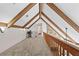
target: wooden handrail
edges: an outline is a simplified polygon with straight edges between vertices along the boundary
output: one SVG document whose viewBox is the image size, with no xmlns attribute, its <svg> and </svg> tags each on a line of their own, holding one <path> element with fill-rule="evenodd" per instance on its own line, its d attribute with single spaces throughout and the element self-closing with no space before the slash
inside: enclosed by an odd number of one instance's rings
<svg viewBox="0 0 79 59">
<path fill-rule="evenodd" d="M 59 46 L 63 48 L 63 50 L 66 50 L 68 52 L 67 55 L 70 53 L 71 54 L 74 56 L 79 56 L 79 51 L 78 47 L 69 43 L 59 39 L 46 33 L 44 33 L 44 37 L 47 43 L 51 42 L 49 41 L 54 42 Z M 61 53 L 60 50 L 59 52 Z"/>
<path fill-rule="evenodd" d="M 42 12 L 42 15 L 53 25 L 60 31 L 65 35 L 67 35 L 67 36 L 71 41 L 75 43 L 75 40 L 70 37 L 70 36 L 66 34 L 67 33 L 63 31 L 57 24 L 52 21 L 53 20 L 49 18 L 46 14 Z"/>
</svg>

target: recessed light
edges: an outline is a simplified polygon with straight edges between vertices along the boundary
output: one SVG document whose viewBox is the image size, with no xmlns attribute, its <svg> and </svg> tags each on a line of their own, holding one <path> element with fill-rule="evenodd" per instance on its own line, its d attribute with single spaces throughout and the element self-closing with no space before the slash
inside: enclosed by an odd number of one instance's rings
<svg viewBox="0 0 79 59">
<path fill-rule="evenodd" d="M 25 16 L 28 17 L 28 15 Z"/>
</svg>

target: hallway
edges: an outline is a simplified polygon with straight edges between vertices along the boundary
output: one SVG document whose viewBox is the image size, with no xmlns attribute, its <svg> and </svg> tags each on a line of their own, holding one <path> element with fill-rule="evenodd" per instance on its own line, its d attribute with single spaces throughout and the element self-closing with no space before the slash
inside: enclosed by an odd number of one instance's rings
<svg viewBox="0 0 79 59">
<path fill-rule="evenodd" d="M 27 38 L 22 41 L 19 43 L 10 48 L 2 53 L 0 55 L 7 56 L 11 56 L 9 55 L 14 56 L 52 56 L 52 54 L 50 50 L 42 36 L 39 35 L 37 38 L 33 37 L 34 38 Z"/>
<path fill-rule="evenodd" d="M 62 3 L 0 3 L 0 56 L 79 56 L 79 18 L 78 14 L 79 10 L 79 4 L 76 4 L 72 3 L 74 4 L 66 3 L 68 4 Z"/>
</svg>

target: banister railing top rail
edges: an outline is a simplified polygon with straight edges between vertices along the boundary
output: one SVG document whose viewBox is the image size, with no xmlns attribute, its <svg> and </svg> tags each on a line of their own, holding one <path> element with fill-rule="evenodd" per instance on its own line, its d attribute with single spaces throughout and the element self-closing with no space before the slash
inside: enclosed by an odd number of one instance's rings
<svg viewBox="0 0 79 59">
<path fill-rule="evenodd" d="M 60 40 L 60 39 L 50 35 L 46 33 L 44 33 L 44 35 L 45 39 L 54 41 L 55 42 L 63 48 L 73 55 L 78 56 L 79 56 L 79 46 L 77 46 L 72 43 L 70 43 L 64 40 Z"/>
</svg>

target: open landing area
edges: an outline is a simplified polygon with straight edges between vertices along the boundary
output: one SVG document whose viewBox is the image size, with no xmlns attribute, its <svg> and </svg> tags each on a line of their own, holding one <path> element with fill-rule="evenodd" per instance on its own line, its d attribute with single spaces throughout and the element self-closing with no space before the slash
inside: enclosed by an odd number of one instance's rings
<svg viewBox="0 0 79 59">
<path fill-rule="evenodd" d="M 0 56 L 79 56 L 79 3 L 0 3 Z"/>
<path fill-rule="evenodd" d="M 53 55 L 50 50 L 43 37 L 42 36 L 38 36 L 38 37 L 27 38 L 22 41 L 19 43 L 10 48 L 2 53 L 0 55 L 7 56 L 52 56 Z"/>
</svg>

